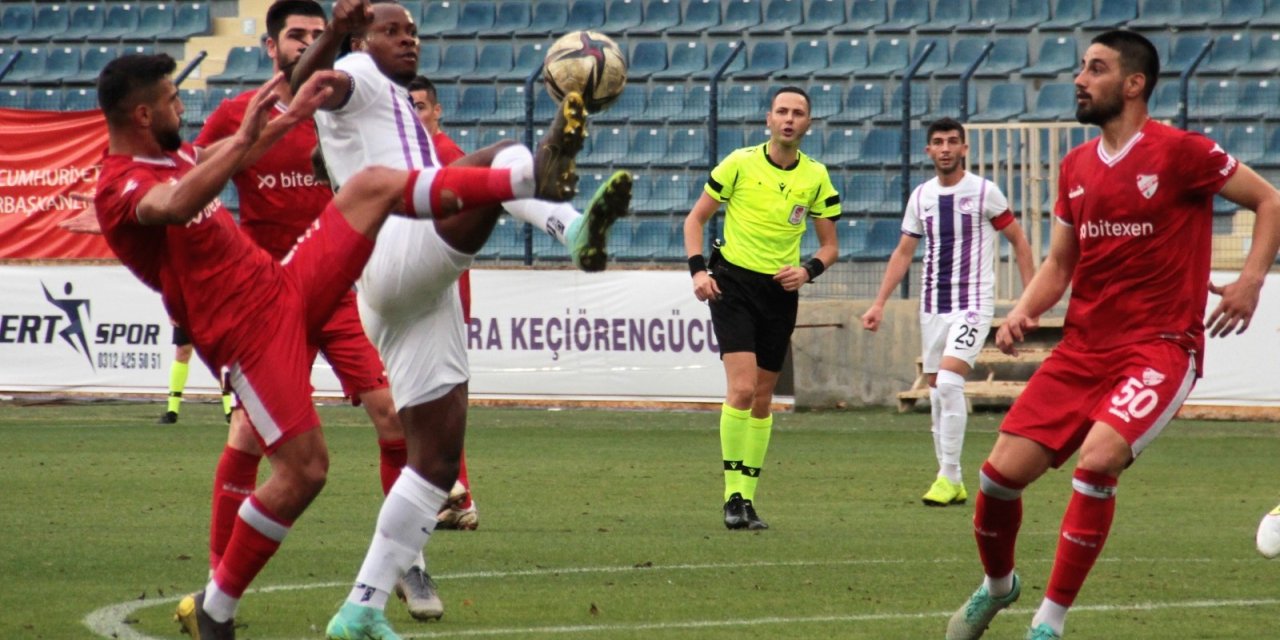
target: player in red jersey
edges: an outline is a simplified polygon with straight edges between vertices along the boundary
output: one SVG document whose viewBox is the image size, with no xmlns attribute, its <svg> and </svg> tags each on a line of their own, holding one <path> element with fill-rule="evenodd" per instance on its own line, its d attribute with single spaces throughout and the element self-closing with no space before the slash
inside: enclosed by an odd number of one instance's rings
<svg viewBox="0 0 1280 640">
<path fill-rule="evenodd" d="M 1093 38 L 1075 80 L 1077 120 L 1102 127 L 1102 135 L 1073 149 L 1062 162 L 1049 255 L 996 335 L 997 346 L 1010 355 L 1041 314 L 1053 307 L 1071 285 L 1063 339 L 1036 373 L 1003 422 L 996 444 L 982 467 L 974 524 L 985 582 L 950 619 L 947 640 L 979 638 L 997 612 L 1017 600 L 1021 585 L 1014 568 L 1015 542 L 1021 519 L 1023 488 L 1079 451 L 1046 595 L 1025 637 L 1035 640 L 1061 639 L 1067 612 L 1104 545 L 1111 526 L 1118 477 L 1172 419 L 1200 374 L 1205 330 L 1203 315 L 1210 290 L 1222 298 L 1208 319 L 1210 334 L 1218 336 L 1246 329 L 1258 302 L 1261 285 L 1280 245 L 1280 193 L 1211 140 L 1149 120 L 1147 104 L 1159 75 L 1158 55 L 1148 39 L 1129 31 L 1110 31 Z M 1253 241 L 1238 281 L 1219 287 L 1209 284 L 1212 202 L 1215 193 L 1257 213 Z"/>
<path fill-rule="evenodd" d="M 339 73 L 320 72 L 300 87 L 285 114 L 269 118 L 277 99 L 273 91 L 285 78 L 278 73 L 249 101 L 242 126 L 233 136 L 198 153 L 180 139 L 183 105 L 170 76 L 176 66 L 171 56 L 127 55 L 108 63 L 98 78 L 98 99 L 107 120 L 109 142 L 94 203 L 106 241 L 123 264 L 143 282 L 160 293 L 170 315 L 189 331 L 198 353 L 213 371 L 225 370 L 272 465 L 272 474 L 241 506 L 225 552 L 208 585 L 195 598 L 197 630 L 202 640 L 234 638 L 234 615 L 245 589 L 276 551 L 291 526 L 323 487 L 327 471 L 327 451 L 310 396 L 309 335 L 320 329 L 363 270 L 381 226 L 393 209 L 405 217 L 442 218 L 456 215 L 463 205 L 490 206 L 505 199 L 531 196 L 537 190 L 560 192 L 566 185 L 537 185 L 532 164 L 507 170 L 446 167 L 409 172 L 373 166 L 356 173 L 279 263 L 242 233 L 217 197 L 231 176 L 315 109 L 346 83 Z"/>
</svg>

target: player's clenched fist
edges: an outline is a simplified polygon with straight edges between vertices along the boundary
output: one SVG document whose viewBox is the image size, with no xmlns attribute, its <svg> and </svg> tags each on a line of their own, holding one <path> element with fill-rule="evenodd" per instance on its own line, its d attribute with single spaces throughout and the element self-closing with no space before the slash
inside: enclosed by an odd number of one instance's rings
<svg viewBox="0 0 1280 640">
<path fill-rule="evenodd" d="M 362 31 L 373 19 L 373 10 L 369 0 L 339 0 L 333 7 L 333 17 L 330 24 L 331 29 L 340 34 L 347 34 Z"/>
</svg>

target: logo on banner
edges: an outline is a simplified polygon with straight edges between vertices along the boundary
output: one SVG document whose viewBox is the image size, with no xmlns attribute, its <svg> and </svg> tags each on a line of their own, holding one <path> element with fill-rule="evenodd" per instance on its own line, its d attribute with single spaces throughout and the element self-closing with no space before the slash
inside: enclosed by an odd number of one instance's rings
<svg viewBox="0 0 1280 640">
<path fill-rule="evenodd" d="M 87 317 L 90 313 L 90 300 L 82 298 L 72 298 L 73 286 L 70 282 L 65 283 L 64 290 L 65 298 L 55 298 L 49 291 L 47 287 L 42 280 L 41 284 L 45 297 L 49 303 L 56 307 L 65 315 L 66 325 L 57 335 L 72 348 L 83 355 L 94 370 L 93 356 L 90 352 L 81 317 L 80 310 L 82 306 Z"/>
</svg>

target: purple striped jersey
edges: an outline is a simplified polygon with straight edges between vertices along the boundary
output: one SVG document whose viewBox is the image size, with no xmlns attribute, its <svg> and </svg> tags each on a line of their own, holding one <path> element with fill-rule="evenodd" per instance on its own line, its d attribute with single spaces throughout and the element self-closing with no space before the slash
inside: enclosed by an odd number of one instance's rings
<svg viewBox="0 0 1280 640">
<path fill-rule="evenodd" d="M 936 177 L 918 186 L 910 196 L 902 225 L 902 234 L 925 239 L 921 312 L 943 314 L 959 311 L 974 311 L 987 315 L 994 314 L 994 270 L 995 234 L 1014 221 L 1005 196 L 994 183 L 967 171 L 960 182 L 950 187 L 943 187 Z"/>
</svg>

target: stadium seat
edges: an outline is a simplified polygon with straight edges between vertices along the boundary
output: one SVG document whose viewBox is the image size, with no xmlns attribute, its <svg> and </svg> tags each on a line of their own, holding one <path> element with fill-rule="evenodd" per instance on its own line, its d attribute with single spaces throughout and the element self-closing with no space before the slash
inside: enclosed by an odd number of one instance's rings
<svg viewBox="0 0 1280 640">
<path fill-rule="evenodd" d="M 896 128 L 874 128 L 868 132 L 863 142 L 861 151 L 856 162 L 862 166 L 894 166 L 899 164 L 901 160 L 901 132 Z"/>
<path fill-rule="evenodd" d="M 795 79 L 805 79 L 828 68 L 829 60 L 828 42 L 824 39 L 820 40 L 811 40 L 797 41 L 791 53 L 790 62 L 786 67 L 773 74 L 774 78 Z"/>
<path fill-rule="evenodd" d="M 674 238 L 672 224 L 668 216 L 653 216 L 649 217 L 637 217 L 631 221 L 631 237 L 627 248 L 618 258 L 631 261 L 647 261 L 656 259 L 660 254 L 665 254 Z M 667 186 L 655 180 L 654 187 L 658 188 Z M 660 209 L 664 213 L 670 209 Z M 656 201 L 651 197 L 650 202 Z"/>
<path fill-rule="evenodd" d="M 756 84 L 733 84 L 726 89 L 722 87 L 719 103 L 719 112 L 721 121 L 755 121 L 762 120 L 768 109 L 766 102 L 768 96 L 766 92 L 760 90 L 760 86 Z"/>
<path fill-rule="evenodd" d="M 667 154 L 668 135 L 665 128 L 651 127 L 635 127 L 632 131 L 627 155 L 615 160 L 615 164 L 627 166 L 642 166 L 654 164 L 660 162 Z"/>
<path fill-rule="evenodd" d="M 1178 115 L 1180 86 L 1178 82 L 1170 81 L 1168 82 L 1158 83 L 1149 105 L 1149 113 L 1151 117 L 1159 119 L 1170 120 L 1175 119 Z M 1189 113 L 1193 115 L 1197 112 L 1199 104 L 1199 96 L 1193 84 L 1189 89 L 1188 103 Z"/>
<path fill-rule="evenodd" d="M 823 35 L 841 25 L 845 22 L 845 9 L 843 0 L 809 0 L 805 13 L 805 18 L 798 24 L 791 28 L 791 33 L 797 35 Z"/>
<path fill-rule="evenodd" d="M 91 42 L 112 42 L 130 39 L 139 30 L 141 9 L 137 4 L 119 4 L 113 3 L 107 6 L 104 17 L 103 27 L 99 32 L 88 34 L 87 39 Z"/>
<path fill-rule="evenodd" d="M 629 57 L 627 73 L 628 80 L 646 80 L 653 73 L 666 70 L 668 62 L 667 46 L 665 41 L 645 41 L 635 43 Z"/>
<path fill-rule="evenodd" d="M 901 238 L 901 221 L 896 219 L 872 220 L 866 240 L 866 244 L 864 249 L 850 256 L 851 258 L 866 260 L 886 260 L 897 247 Z"/>
<path fill-rule="evenodd" d="M 564 28 L 566 31 L 581 30 L 598 30 L 605 24 L 605 5 L 603 0 L 574 0 L 570 8 Z"/>
<path fill-rule="evenodd" d="M 903 83 L 899 83 L 895 88 L 890 96 L 888 105 L 882 114 L 874 118 L 875 124 L 888 124 L 901 123 L 903 118 Z M 927 84 L 921 83 L 912 87 L 910 111 L 909 119 L 913 120 L 921 118 L 929 114 L 930 100 Z"/>
<path fill-rule="evenodd" d="M 41 79 L 44 71 L 45 62 L 48 56 L 48 46 L 26 47 L 13 50 L 21 53 L 9 71 L 0 82 L 7 84 L 25 84 Z"/>
<path fill-rule="evenodd" d="M 492 29 L 496 18 L 496 4 L 488 0 L 473 0 L 462 5 L 459 12 L 457 21 L 453 29 L 443 34 L 446 37 L 473 38 Z"/>
<path fill-rule="evenodd" d="M 1280 0 L 1266 0 L 1262 14 L 1257 18 L 1251 21 L 1249 26 L 1257 28 L 1259 27 L 1272 28 L 1280 27 Z"/>
<path fill-rule="evenodd" d="M 848 20 L 833 28 L 832 33 L 838 35 L 848 34 L 852 35 L 865 36 L 867 32 L 876 29 L 888 20 L 887 0 L 853 0 L 848 9 Z"/>
<path fill-rule="evenodd" d="M 821 134 L 810 129 L 801 141 L 800 150 L 807 155 L 821 162 L 825 159 L 824 150 L 824 140 Z"/>
<path fill-rule="evenodd" d="M 1173 39 L 1171 51 L 1166 63 L 1161 65 L 1161 75 L 1178 75 L 1192 63 L 1200 51 L 1210 40 L 1209 36 L 1185 34 Z"/>
<path fill-rule="evenodd" d="M 246 77 L 258 74 L 258 65 L 259 51 L 258 47 L 247 47 L 243 46 L 232 48 L 228 51 L 225 66 L 222 72 L 208 77 L 206 81 L 211 84 L 237 84 L 244 81 Z"/>
<path fill-rule="evenodd" d="M 483 122 L 494 122 L 493 116 L 497 108 L 496 97 L 496 90 L 494 86 L 482 85 L 478 86 L 469 86 L 462 90 L 461 97 L 457 110 L 451 120 L 474 123 Z"/>
<path fill-rule="evenodd" d="M 648 204 L 650 209 L 657 212 L 669 212 L 681 209 L 686 213 L 692 205 L 689 196 L 691 185 L 701 186 L 705 181 L 707 175 L 703 174 L 696 177 L 675 173 L 655 176 Z M 662 220 L 663 224 L 668 224 L 666 220 Z"/>
<path fill-rule="evenodd" d="M 1202 119 L 1215 119 L 1224 117 L 1234 109 L 1242 96 L 1242 87 L 1239 81 L 1223 79 L 1204 82 L 1200 85 L 1200 96 L 1198 108 L 1191 116 Z"/>
<path fill-rule="evenodd" d="M 419 37 L 424 40 L 433 38 L 446 37 L 457 28 L 460 17 L 460 3 L 454 2 L 429 2 L 422 11 L 426 14 L 418 14 L 420 18 L 418 25 Z M 413 13 L 412 8 L 409 13 Z"/>
<path fill-rule="evenodd" d="M 172 3 L 160 3 L 158 4 L 149 4 L 142 6 L 137 30 L 123 39 L 127 41 L 152 41 L 174 29 L 175 8 Z"/>
<path fill-rule="evenodd" d="M 672 128 L 667 146 L 666 157 L 655 160 L 654 164 L 661 166 L 680 166 L 701 164 L 707 162 L 708 138 L 707 129 L 703 127 L 692 127 L 688 128 Z"/>
<path fill-rule="evenodd" d="M 747 146 L 745 131 L 743 127 L 734 125 L 722 125 L 716 128 L 716 140 L 714 146 L 708 137 L 708 153 L 717 162 L 731 151 Z"/>
<path fill-rule="evenodd" d="M 194 36 L 212 34 L 213 29 L 209 3 L 205 2 L 175 2 L 176 9 L 173 30 L 157 38 L 158 40 L 184 42 Z"/>
<path fill-rule="evenodd" d="M 81 68 L 81 52 L 79 47 L 66 47 L 58 46 L 49 48 L 47 57 L 45 61 L 44 68 L 39 76 L 30 80 L 29 84 L 57 85 L 65 83 L 69 80 L 78 76 Z"/>
<path fill-rule="evenodd" d="M 59 89 L 46 88 L 42 89 L 34 89 L 29 92 L 26 109 L 46 111 L 58 111 L 62 110 L 63 100 L 63 92 Z"/>
<path fill-rule="evenodd" d="M 528 26 L 516 32 L 518 37 L 545 37 L 549 34 L 563 34 L 566 30 L 566 25 L 568 18 L 568 4 L 562 0 L 540 0 L 533 4 L 532 17 Z"/>
<path fill-rule="evenodd" d="M 830 64 L 826 69 L 815 71 L 813 75 L 816 78 L 846 79 L 861 76 L 869 63 L 868 55 L 869 45 L 867 41 L 862 39 L 849 39 L 836 42 L 831 54 Z"/>
<path fill-rule="evenodd" d="M 483 148 L 503 140 L 512 139 L 523 140 L 523 130 L 514 127 L 510 128 L 499 125 L 500 126 L 478 126 L 476 129 L 475 139 L 477 148 Z"/>
<path fill-rule="evenodd" d="M 1250 74 L 1273 75 L 1280 72 L 1280 33 L 1264 33 L 1255 40 L 1250 55 L 1250 61 L 1235 71 L 1240 74 Z"/>
<path fill-rule="evenodd" d="M 1075 87 L 1071 82 L 1045 84 L 1041 87 L 1036 97 L 1034 108 L 1023 117 L 1021 121 L 1040 122 L 1048 122 L 1068 120 L 1074 120 L 1075 106 Z"/>
<path fill-rule="evenodd" d="M 206 91 L 203 89 L 179 89 L 179 97 L 184 106 L 184 114 L 183 118 L 184 122 L 195 124 L 200 127 L 207 118 L 209 113 L 206 109 Z"/>
<path fill-rule="evenodd" d="M 65 92 L 62 108 L 68 111 L 91 111 L 98 110 L 99 106 L 97 100 L 97 91 L 93 88 L 79 88 L 77 89 L 69 89 Z M 184 118 L 189 116 L 184 115 Z"/>
<path fill-rule="evenodd" d="M 1223 10 L 1221 0 L 1182 0 L 1182 9 L 1179 15 L 1175 16 L 1170 23 L 1174 28 L 1202 28 L 1221 17 Z"/>
<path fill-rule="evenodd" d="M 846 128 L 826 127 L 825 155 L 821 160 L 830 167 L 836 167 L 855 164 L 860 154 L 862 143 L 866 135 L 865 131 L 860 128 Z"/>
<path fill-rule="evenodd" d="M 689 41 L 681 41 L 671 43 L 670 60 L 666 70 L 652 73 L 651 80 L 685 80 L 707 70 L 707 52 L 705 43 Z"/>
<path fill-rule="evenodd" d="M 843 107 L 842 99 L 843 93 L 841 87 L 829 84 L 810 86 L 807 91 L 810 99 L 810 117 L 815 120 L 823 120 L 840 112 Z"/>
<path fill-rule="evenodd" d="M 942 33 L 954 31 L 959 25 L 969 23 L 972 19 L 970 2 L 966 1 L 954 2 L 937 2 L 932 19 L 920 25 L 916 30 L 921 33 Z"/>
<path fill-rule="evenodd" d="M 529 27 L 531 19 L 530 3 L 524 0 L 509 0 L 498 5 L 492 27 L 487 30 L 481 30 L 476 35 L 481 38 L 494 38 L 509 39 L 514 34 L 521 32 Z"/>
<path fill-rule="evenodd" d="M 734 73 L 735 79 L 749 80 L 754 79 L 767 79 L 775 73 L 787 67 L 787 44 L 782 41 L 758 41 L 750 46 L 747 64 L 745 68 Z"/>
<path fill-rule="evenodd" d="M 971 18 L 968 22 L 957 25 L 956 31 L 961 33 L 970 32 L 989 32 L 999 24 L 1008 20 L 1010 16 L 1010 0 L 977 0 Z"/>
<path fill-rule="evenodd" d="M 0 17 L 0 41 L 15 42 L 25 35 L 31 33 L 33 29 L 35 12 L 32 4 L 9 4 L 3 7 L 3 13 Z"/>
<path fill-rule="evenodd" d="M 1112 29 L 1120 27 L 1137 16 L 1137 0 L 1101 0 L 1101 4 L 1095 17 L 1084 22 L 1081 26 L 1085 30 L 1102 29 Z"/>
<path fill-rule="evenodd" d="M 205 112 L 211 114 L 225 100 L 235 97 L 239 92 L 237 89 L 229 87 L 215 87 L 206 89 L 205 94 L 206 103 L 205 104 Z"/>
<path fill-rule="evenodd" d="M 1181 2 L 1173 0 L 1141 0 L 1141 5 L 1137 17 L 1129 21 L 1127 25 L 1130 29 L 1141 30 L 1165 30 L 1169 28 L 1171 21 L 1181 13 Z"/>
<path fill-rule="evenodd" d="M 1017 32 L 1026 33 L 1041 23 L 1049 19 L 1049 3 L 1044 0 L 1013 0 L 1013 5 L 1008 18 L 1002 22 L 996 24 L 994 29 L 998 32 Z"/>
<path fill-rule="evenodd" d="M 1248 26 L 1262 16 L 1264 5 L 1264 0 L 1225 0 L 1222 14 L 1212 19 L 1208 25 L 1214 28 L 1234 28 Z"/>
<path fill-rule="evenodd" d="M 641 0 L 610 0 L 607 11 L 607 17 L 605 23 L 599 28 L 603 33 L 613 36 L 618 36 L 632 32 L 643 23 L 643 16 Z"/>
<path fill-rule="evenodd" d="M 727 5 L 720 25 L 712 28 L 707 32 L 714 36 L 740 36 L 757 26 L 761 24 L 761 13 L 760 0 L 735 0 Z"/>
<path fill-rule="evenodd" d="M 503 85 L 498 89 L 495 100 L 495 108 L 492 114 L 481 123 L 524 123 L 526 114 L 526 95 L 524 85 Z"/>
<path fill-rule="evenodd" d="M 460 98 L 459 95 L 461 89 L 457 84 L 442 83 L 435 85 L 436 89 L 436 102 L 441 106 L 443 119 L 448 120 L 457 110 Z"/>
<path fill-rule="evenodd" d="M 882 113 L 884 109 L 884 86 L 879 83 L 853 83 L 850 88 L 844 102 L 844 107 L 841 112 L 830 118 L 830 122 L 837 124 L 845 123 L 850 124 L 861 124 Z"/>
<path fill-rule="evenodd" d="M 671 115 L 668 119 L 673 122 L 688 122 L 705 123 L 709 117 L 710 107 L 710 94 L 709 87 L 701 84 L 690 89 L 684 97 L 683 103 L 679 112 Z M 650 109 L 654 106 L 651 100 Z"/>
<path fill-rule="evenodd" d="M 947 84 L 939 93 L 936 107 L 931 114 L 933 118 L 939 118 L 948 117 L 954 119 L 961 119 L 960 85 L 956 84 Z M 967 114 L 970 118 L 976 113 L 978 108 L 977 91 L 975 86 L 971 84 L 968 88 L 968 97 Z"/>
<path fill-rule="evenodd" d="M 1239 32 L 1217 36 L 1207 58 L 1203 60 L 1197 70 L 1197 74 L 1222 75 L 1231 75 L 1238 69 L 1245 66 L 1250 62 L 1251 50 L 1251 43 L 1247 33 Z"/>
<path fill-rule="evenodd" d="M 102 31 L 104 27 L 105 9 L 103 4 L 94 3 L 75 6 L 70 11 L 68 26 L 66 30 L 55 36 L 57 42 L 83 42 L 93 35 Z"/>
<path fill-rule="evenodd" d="M 719 25 L 721 21 L 721 6 L 719 0 L 689 0 L 685 8 L 685 15 L 682 23 L 667 30 L 667 35 L 686 36 L 698 36 Z"/>
<path fill-rule="evenodd" d="M 1261 125 L 1235 125 L 1228 126 L 1224 138 L 1224 145 L 1238 161 L 1250 165 L 1254 164 L 1265 156 L 1267 137 Z"/>
<path fill-rule="evenodd" d="M 754 35 L 781 35 L 799 25 L 804 21 L 802 11 L 802 0 L 770 0 L 764 10 L 763 20 L 756 26 L 752 27 L 749 31 Z"/>
<path fill-rule="evenodd" d="M 927 78 L 937 71 L 949 64 L 949 51 L 947 39 L 943 38 L 922 37 L 917 39 L 910 58 L 909 64 L 913 62 L 923 54 L 924 50 L 930 42 L 934 45 L 928 56 L 917 70 L 915 78 Z"/>
<path fill-rule="evenodd" d="M 610 165 L 625 159 L 629 152 L 628 130 L 620 127 L 598 127 L 592 131 L 590 148 L 590 152 L 578 160 L 582 164 L 596 166 Z"/>
<path fill-rule="evenodd" d="M 878 41 L 872 50 L 867 67 L 862 70 L 858 77 L 875 78 L 887 78 L 894 75 L 898 75 L 905 70 L 909 62 L 910 49 L 908 40 L 904 38 L 886 38 Z"/>
<path fill-rule="evenodd" d="M 473 72 L 461 76 L 460 81 L 465 82 L 491 82 L 512 71 L 514 63 L 514 57 L 513 46 L 509 43 L 493 43 L 485 45 L 480 49 Z"/>
<path fill-rule="evenodd" d="M 685 99 L 686 93 L 684 84 L 657 84 L 652 87 L 644 102 L 644 109 L 630 117 L 630 121 L 644 123 L 656 123 L 663 122 L 681 112 Z M 623 99 L 627 98 L 627 93 L 624 89 Z M 628 85 L 628 91 L 633 86 Z"/>
<path fill-rule="evenodd" d="M 540 68 L 545 57 L 545 47 L 543 43 L 526 43 L 522 44 L 516 54 L 514 65 L 510 71 L 499 74 L 496 80 L 503 81 L 523 81 Z"/>
<path fill-rule="evenodd" d="M 0 108 L 13 109 L 26 109 L 27 90 L 19 88 L 6 88 L 0 90 Z"/>
<path fill-rule="evenodd" d="M 707 67 L 703 72 L 694 74 L 693 78 L 697 80 L 710 79 L 729 58 L 740 42 L 718 42 L 712 50 Z M 729 78 L 746 67 L 746 56 L 739 52 L 725 69 L 722 79 Z"/>
<path fill-rule="evenodd" d="M 681 23 L 681 17 L 680 0 L 647 0 L 644 12 L 643 20 L 639 26 L 631 28 L 628 33 L 632 35 L 656 35 L 665 34 Z"/>
<path fill-rule="evenodd" d="M 1267 142 L 1264 154 L 1256 163 L 1259 167 L 1275 168 L 1280 167 L 1280 126 L 1273 129 L 1271 133 L 1267 138 Z"/>
<path fill-rule="evenodd" d="M 881 24 L 874 27 L 875 32 L 892 33 L 906 33 L 929 21 L 929 0 L 893 0 L 889 10 L 889 18 Z"/>
<path fill-rule="evenodd" d="M 591 114 L 591 121 L 601 123 L 625 123 L 641 116 L 644 112 L 646 104 L 645 84 L 641 83 L 629 83 L 623 87 L 622 93 L 612 105 L 602 112 Z M 503 97 L 499 94 L 499 109 L 501 110 Z"/>
<path fill-rule="evenodd" d="M 16 34 L 12 36 L 8 35 L 8 28 L 0 22 L 0 40 L 12 39 L 21 42 L 46 42 L 56 39 L 67 30 L 69 23 L 69 7 L 58 4 L 45 4 L 35 7 L 33 22 L 26 26 L 30 27 L 25 32 Z M 25 16 L 23 20 L 32 19 L 30 12 L 32 8 L 30 5 L 15 5 L 6 10 L 6 20 L 10 11 Z"/>
<path fill-rule="evenodd" d="M 1168 62 L 1171 48 L 1172 36 L 1166 32 L 1149 32 L 1144 34 L 1155 48 L 1158 53 L 1162 68 Z"/>
<path fill-rule="evenodd" d="M 1065 72 L 1071 71 L 1077 67 L 1079 60 L 1075 36 L 1062 36 L 1060 37 L 1047 37 L 1042 42 L 1036 64 L 1022 69 L 1021 76 L 1031 78 L 1053 78 Z"/>
<path fill-rule="evenodd" d="M 989 56 L 978 69 L 975 76 L 981 78 L 997 78 L 1006 79 L 1014 73 L 1019 71 L 1027 66 L 1029 61 L 1028 44 L 1026 39 L 1021 37 L 1002 37 L 995 40 L 994 46 Z"/>
<path fill-rule="evenodd" d="M 842 210 L 845 214 L 859 214 L 872 215 L 880 213 L 884 210 L 887 198 L 886 187 L 886 181 L 882 173 L 876 172 L 853 172 L 842 186 L 841 198 Z"/>
<path fill-rule="evenodd" d="M 437 79 L 441 81 L 455 81 L 475 73 L 477 62 L 477 50 L 474 42 L 456 42 L 446 46 L 443 51 L 439 69 L 433 74 L 432 79 Z"/>
<path fill-rule="evenodd" d="M 978 58 L 987 43 L 983 39 L 970 37 L 956 39 L 949 60 L 948 64 L 934 71 L 933 75 L 938 78 L 960 78 Z"/>
<path fill-rule="evenodd" d="M 1039 30 L 1044 31 L 1052 31 L 1071 30 L 1087 21 L 1093 19 L 1093 0 L 1056 0 L 1052 19 L 1039 23 Z"/>
<path fill-rule="evenodd" d="M 430 78 L 437 77 L 436 74 L 440 67 L 440 62 L 441 44 L 437 42 L 420 43 L 418 73 Z"/>
<path fill-rule="evenodd" d="M 970 117 L 972 122 L 1003 122 L 1012 121 L 1020 117 L 1026 110 L 1026 86 L 1022 83 L 1002 83 L 993 86 L 987 100 L 986 108 Z"/>
<path fill-rule="evenodd" d="M 257 47 L 258 55 L 256 70 L 242 78 L 242 81 L 253 84 L 260 84 L 270 79 L 275 72 L 273 60 L 268 55 L 264 47 Z"/>
</svg>

